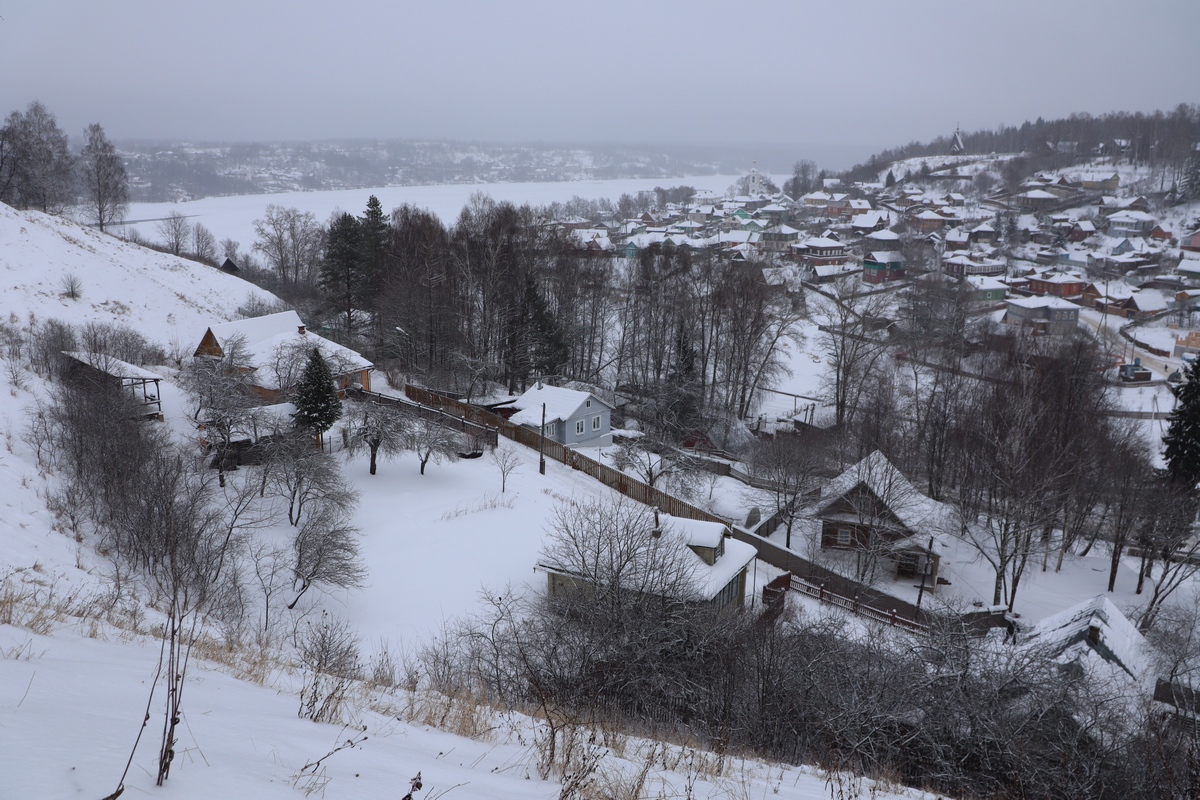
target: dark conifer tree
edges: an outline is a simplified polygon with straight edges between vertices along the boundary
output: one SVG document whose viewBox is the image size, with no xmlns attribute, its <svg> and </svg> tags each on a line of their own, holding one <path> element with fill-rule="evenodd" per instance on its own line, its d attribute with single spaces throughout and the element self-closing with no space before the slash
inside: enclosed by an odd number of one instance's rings
<svg viewBox="0 0 1200 800">
<path fill-rule="evenodd" d="M 362 283 L 363 307 L 371 307 L 371 300 L 379 295 L 382 288 L 382 275 L 386 253 L 386 246 L 389 230 L 388 220 L 377 197 L 373 195 L 368 200 L 366 211 L 359 222 L 359 244 L 364 281 Z"/>
<path fill-rule="evenodd" d="M 325 253 L 320 272 L 320 287 L 329 299 L 333 301 L 344 316 L 347 334 L 353 333 L 353 311 L 365 295 L 364 287 L 366 280 L 360 247 L 360 222 L 349 213 L 340 213 L 330 224 Z"/>
<path fill-rule="evenodd" d="M 1184 372 L 1185 381 L 1176 392 L 1177 404 L 1170 416 L 1168 431 L 1164 437 L 1166 462 L 1172 479 L 1189 487 L 1193 487 L 1200 482 L 1200 359 L 1186 366 Z"/>
<path fill-rule="evenodd" d="M 329 367 L 317 348 L 313 349 L 296 389 L 293 401 L 298 409 L 293 416 L 297 426 L 314 431 L 319 437 L 335 423 L 342 416 L 342 409 Z"/>
</svg>

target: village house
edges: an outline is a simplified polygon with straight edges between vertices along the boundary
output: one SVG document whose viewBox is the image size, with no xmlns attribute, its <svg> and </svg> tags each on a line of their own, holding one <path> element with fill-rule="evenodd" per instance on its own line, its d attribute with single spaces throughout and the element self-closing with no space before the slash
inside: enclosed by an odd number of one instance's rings
<svg viewBox="0 0 1200 800">
<path fill-rule="evenodd" d="M 950 529 L 950 512 L 948 507 L 923 495 L 888 460 L 880 451 L 875 451 L 830 482 L 822 492 L 820 500 L 803 514 L 820 522 L 819 542 L 822 550 L 849 551 L 857 555 L 866 553 L 879 560 L 882 571 L 898 580 L 924 577 L 929 591 L 936 589 L 942 549 L 941 539 Z"/>
<path fill-rule="evenodd" d="M 342 390 L 355 387 L 370 391 L 370 376 L 375 366 L 358 353 L 309 331 L 295 310 L 217 324 L 208 327 L 193 352 L 194 358 L 225 358 L 234 341 L 240 342 L 245 362 L 241 367 L 251 372 L 250 381 L 251 389 L 268 403 L 282 401 L 300 378 L 309 356 L 314 348 L 319 351 L 328 364 L 336 382 Z"/>
<path fill-rule="evenodd" d="M 1200 252 L 1200 229 L 1184 234 L 1179 241 L 1179 246 L 1181 250 L 1192 252 Z"/>
<path fill-rule="evenodd" d="M 1006 270 L 1006 264 L 1002 260 L 988 258 L 983 252 L 975 252 L 953 251 L 953 255 L 943 256 L 941 260 L 941 268 L 946 274 L 958 277 L 969 276 L 996 276 L 1003 275 Z"/>
<path fill-rule="evenodd" d="M 1151 215 L 1145 212 L 1137 211 L 1120 211 L 1107 216 L 1107 232 L 1109 236 L 1117 237 L 1126 236 L 1145 236 L 1156 226 L 1157 220 Z"/>
<path fill-rule="evenodd" d="M 842 242 L 826 237 L 814 237 L 793 246 L 794 251 L 806 265 L 811 268 L 844 264 L 850 259 L 845 246 Z"/>
<path fill-rule="evenodd" d="M 608 446 L 612 444 L 611 421 L 612 405 L 588 392 L 569 389 L 538 382 L 512 401 L 493 407 L 496 412 L 508 416 L 509 421 L 543 433 L 547 438 L 565 446 L 584 447 Z M 544 418 L 545 430 L 541 427 Z"/>
<path fill-rule="evenodd" d="M 967 275 L 964 279 L 972 288 L 971 301 L 981 303 L 997 303 L 1006 300 L 1009 286 L 994 276 L 978 275 Z"/>
<path fill-rule="evenodd" d="M 892 251 L 872 251 L 865 256 L 863 262 L 863 282 L 873 284 L 879 284 L 901 279 L 905 276 L 905 260 L 902 254 Z"/>
<path fill-rule="evenodd" d="M 693 558 L 686 566 L 692 596 L 717 612 L 741 607 L 744 601 L 748 567 L 758 553 L 752 545 L 733 539 L 727 526 L 719 522 L 695 520 L 655 512 L 653 535 L 683 545 Z M 590 583 L 573 565 L 542 561 L 537 567 L 547 573 L 547 593 L 552 596 L 572 591 L 586 591 Z"/>
<path fill-rule="evenodd" d="M 1034 294 L 1065 298 L 1077 297 L 1082 294 L 1087 282 L 1083 276 L 1072 272 L 1047 272 L 1030 276 L 1029 291 Z"/>
<path fill-rule="evenodd" d="M 1077 330 L 1080 306 L 1059 297 L 1031 297 L 1009 298 L 1005 301 L 1007 306 L 1002 322 L 1011 326 L 1029 329 L 1036 335 L 1067 335 Z"/>
<path fill-rule="evenodd" d="M 776 224 L 761 232 L 760 245 L 763 250 L 770 252 L 787 252 L 793 243 L 797 241 L 800 232 L 796 229 L 782 224 Z"/>
</svg>

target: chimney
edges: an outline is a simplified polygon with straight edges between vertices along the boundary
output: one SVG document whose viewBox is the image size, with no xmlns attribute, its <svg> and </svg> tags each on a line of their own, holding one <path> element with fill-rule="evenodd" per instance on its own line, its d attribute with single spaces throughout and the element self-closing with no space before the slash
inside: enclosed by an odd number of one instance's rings
<svg viewBox="0 0 1200 800">
<path fill-rule="evenodd" d="M 298 334 L 302 336 L 306 334 L 306 329 L 305 325 L 302 324 L 298 326 Z"/>
</svg>

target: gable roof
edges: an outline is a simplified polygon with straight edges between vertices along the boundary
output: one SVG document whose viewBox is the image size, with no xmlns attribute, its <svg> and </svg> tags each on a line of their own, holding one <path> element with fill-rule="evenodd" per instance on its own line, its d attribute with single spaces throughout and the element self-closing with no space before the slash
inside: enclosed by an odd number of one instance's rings
<svg viewBox="0 0 1200 800">
<path fill-rule="evenodd" d="M 276 377 L 259 368 L 271 363 L 280 349 L 294 346 L 318 349 L 326 360 L 340 362 L 350 371 L 373 369 L 374 364 L 355 351 L 306 330 L 303 322 L 295 310 L 210 325 L 200 343 L 210 334 L 221 349 L 235 336 L 242 336 L 251 365 L 255 368 L 255 383 L 265 388 L 278 389 Z"/>
<path fill-rule="evenodd" d="M 587 392 L 552 386 L 544 383 L 536 383 L 508 406 L 518 410 L 509 420 L 517 424 L 540 427 L 542 420 L 542 404 L 546 407 L 545 419 L 547 423 L 572 419 L 588 400 L 612 410 L 612 405 Z"/>
<path fill-rule="evenodd" d="M 939 534 L 949 530 L 948 526 L 951 521 L 949 507 L 922 494 L 908 480 L 880 451 L 876 450 L 832 480 L 822 491 L 820 500 L 808 512 L 817 517 L 859 486 L 863 486 L 882 502 L 893 515 L 909 530 L 922 535 Z"/>
<path fill-rule="evenodd" d="M 1107 596 L 1100 595 L 1043 619 L 1021 638 L 1025 646 L 1047 648 L 1055 659 L 1063 663 L 1076 662 L 1086 667 L 1086 662 L 1113 665 L 1139 683 L 1147 682 L 1151 677 L 1151 650 L 1145 638 Z"/>
</svg>

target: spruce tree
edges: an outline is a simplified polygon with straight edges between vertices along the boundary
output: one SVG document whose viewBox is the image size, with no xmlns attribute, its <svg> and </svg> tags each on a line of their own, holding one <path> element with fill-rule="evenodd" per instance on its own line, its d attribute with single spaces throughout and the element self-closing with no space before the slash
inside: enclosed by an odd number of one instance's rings
<svg viewBox="0 0 1200 800">
<path fill-rule="evenodd" d="M 1185 172 L 1178 193 L 1178 198 L 1183 201 L 1190 201 L 1200 199 L 1200 156 L 1193 156 L 1191 159 Z"/>
<path fill-rule="evenodd" d="M 382 287 L 382 271 L 386 252 L 388 229 L 388 220 L 377 197 L 373 195 L 368 200 L 366 211 L 359 223 L 359 242 L 364 280 L 362 284 L 365 299 L 377 297 Z"/>
<path fill-rule="evenodd" d="M 360 247 L 360 222 L 349 213 L 340 213 L 331 223 L 327 238 L 326 248 L 320 271 L 320 287 L 345 316 L 347 334 L 353 334 L 353 310 L 364 294 L 364 285 L 366 281 Z"/>
<path fill-rule="evenodd" d="M 318 349 L 314 347 L 299 382 L 296 387 L 293 401 L 298 409 L 293 416 L 297 426 L 313 430 L 319 437 L 335 423 L 342 416 L 342 409 L 329 367 Z"/>
<path fill-rule="evenodd" d="M 1200 482 L 1200 359 L 1186 366 L 1184 372 L 1185 381 L 1176 392 L 1177 403 L 1169 418 L 1169 427 L 1164 439 L 1166 460 L 1171 478 L 1189 487 L 1193 487 Z"/>
</svg>

